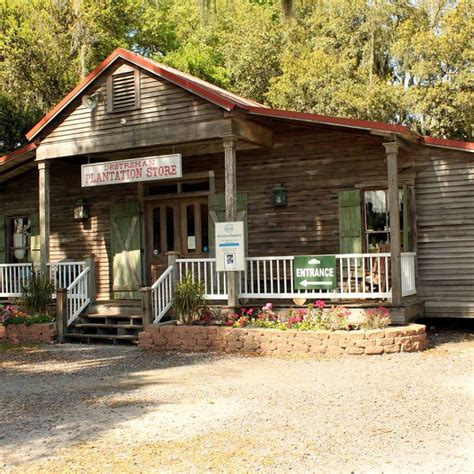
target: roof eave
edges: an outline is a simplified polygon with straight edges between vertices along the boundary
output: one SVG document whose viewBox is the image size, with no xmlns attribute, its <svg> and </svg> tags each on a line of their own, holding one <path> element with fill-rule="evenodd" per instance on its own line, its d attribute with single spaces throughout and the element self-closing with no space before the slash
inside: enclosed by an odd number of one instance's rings
<svg viewBox="0 0 474 474">
<path fill-rule="evenodd" d="M 391 134 L 411 135 L 410 131 L 406 126 L 389 124 L 381 122 L 373 122 L 362 120 L 325 116 L 310 113 L 290 111 L 275 109 L 255 107 L 246 108 L 249 114 L 304 122 L 348 128 L 372 131 L 379 131 Z"/>
<path fill-rule="evenodd" d="M 422 143 L 426 146 L 453 150 L 460 151 L 464 151 L 470 153 L 474 153 L 474 142 L 467 142 L 448 139 L 439 138 L 423 136 L 422 139 Z"/>
</svg>

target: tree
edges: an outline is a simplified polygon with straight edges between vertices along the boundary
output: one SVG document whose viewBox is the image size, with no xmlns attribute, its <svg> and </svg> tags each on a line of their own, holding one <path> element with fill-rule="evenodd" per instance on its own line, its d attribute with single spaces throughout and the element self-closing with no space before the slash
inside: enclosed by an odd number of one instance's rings
<svg viewBox="0 0 474 474">
<path fill-rule="evenodd" d="M 19 113 L 19 120 L 34 123 L 39 111 L 47 112 L 91 70 L 116 48 L 121 46 L 175 67 L 242 95 L 276 107 L 333 115 L 408 124 L 425 134 L 465 139 L 472 139 L 473 57 L 472 45 L 474 26 L 470 0 L 171 0 L 0 0 L 0 115 L 7 118 Z M 6 130 L 0 138 L 11 147 L 18 143 L 16 130 Z M 10 124 L 23 130 L 24 125 L 13 125 L 13 120 L 4 120 L 4 128 Z"/>
</svg>

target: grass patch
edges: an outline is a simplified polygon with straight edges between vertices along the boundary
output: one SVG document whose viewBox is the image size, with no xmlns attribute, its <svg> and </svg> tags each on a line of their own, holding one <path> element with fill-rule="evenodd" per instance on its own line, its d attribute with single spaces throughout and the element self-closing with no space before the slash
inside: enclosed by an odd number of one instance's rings
<svg viewBox="0 0 474 474">
<path fill-rule="evenodd" d="M 35 348 L 35 347 L 36 346 L 27 344 L 29 345 L 21 344 L 23 345 L 9 343 L 1 342 L 0 343 L 0 353 L 10 351 L 22 351 Z"/>
</svg>

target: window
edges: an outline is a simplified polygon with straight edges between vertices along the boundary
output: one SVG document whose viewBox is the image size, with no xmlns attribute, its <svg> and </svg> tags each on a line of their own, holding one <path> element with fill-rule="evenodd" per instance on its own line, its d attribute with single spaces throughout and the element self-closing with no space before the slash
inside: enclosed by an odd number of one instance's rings
<svg viewBox="0 0 474 474">
<path fill-rule="evenodd" d="M 30 253 L 31 235 L 31 221 L 29 217 L 22 216 L 20 217 L 14 217 L 10 218 L 8 227 L 9 239 L 9 263 L 19 263 L 28 262 Z"/>
<path fill-rule="evenodd" d="M 365 233 L 365 245 L 368 252 L 382 249 L 390 243 L 390 228 L 389 211 L 388 190 L 368 190 L 364 191 Z M 402 244 L 407 248 L 407 244 L 404 229 L 406 222 L 406 217 L 404 214 L 403 203 L 405 202 L 403 190 L 399 190 L 399 203 L 401 239 Z"/>
<path fill-rule="evenodd" d="M 199 178 L 186 177 L 174 183 L 160 183 L 148 185 L 147 190 L 147 196 L 159 196 L 190 193 L 209 193 L 211 190 L 211 177 Z"/>
<path fill-rule="evenodd" d="M 108 79 L 107 86 L 107 108 L 109 113 L 116 113 L 136 109 L 140 107 L 140 75 L 138 70 L 124 70 L 121 67 L 116 73 L 111 75 Z"/>
</svg>

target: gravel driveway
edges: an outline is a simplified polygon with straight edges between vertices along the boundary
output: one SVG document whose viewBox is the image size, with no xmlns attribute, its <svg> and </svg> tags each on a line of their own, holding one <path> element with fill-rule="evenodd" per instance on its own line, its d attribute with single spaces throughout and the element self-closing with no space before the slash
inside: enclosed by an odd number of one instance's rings
<svg viewBox="0 0 474 474">
<path fill-rule="evenodd" d="M 468 448 L 473 446 L 473 371 L 474 339 L 466 334 L 446 333 L 435 339 L 435 347 L 425 352 L 366 357 L 360 356 L 305 360 L 253 358 L 191 354 L 162 355 L 145 353 L 130 347 L 66 345 L 0 352 L 0 472 L 283 472 L 474 472 L 474 460 Z"/>
</svg>

